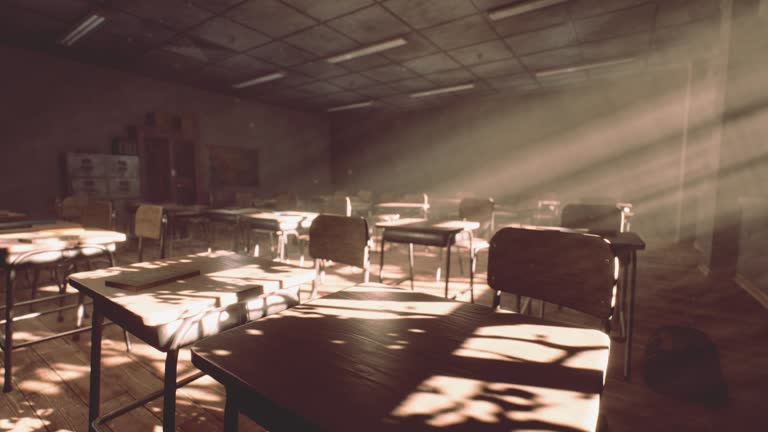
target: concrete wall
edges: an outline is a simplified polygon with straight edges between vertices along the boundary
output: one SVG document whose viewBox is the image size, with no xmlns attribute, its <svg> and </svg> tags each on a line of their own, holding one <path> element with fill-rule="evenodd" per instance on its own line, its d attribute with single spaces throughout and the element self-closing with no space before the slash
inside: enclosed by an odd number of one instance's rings
<svg viewBox="0 0 768 432">
<path fill-rule="evenodd" d="M 647 235 L 668 238 L 675 235 L 681 180 L 681 148 L 685 119 L 687 74 L 685 69 L 673 69 L 594 85 L 539 91 L 530 94 L 479 100 L 458 99 L 442 108 L 419 111 L 373 115 L 353 113 L 331 117 L 334 180 L 341 188 L 443 193 L 452 194 L 457 192 L 493 196 L 498 201 L 554 196 L 564 201 L 598 198 L 633 202 L 637 210 L 636 227 Z"/>
<path fill-rule="evenodd" d="M 24 50 L 0 46 L 0 56 L 3 60 L 0 72 L 0 208 L 24 210 L 36 216 L 50 215 L 50 207 L 61 187 L 59 154 L 69 151 L 109 152 L 112 137 L 119 135 L 126 125 L 141 124 L 147 112 L 196 113 L 200 120 L 200 147 L 197 153 L 197 168 L 201 174 L 203 193 L 208 189 L 208 145 L 259 147 L 260 193 L 268 194 L 295 189 L 326 188 L 330 181 L 329 124 L 326 115 L 298 112 L 168 83 L 126 73 L 73 62 Z"/>
</svg>

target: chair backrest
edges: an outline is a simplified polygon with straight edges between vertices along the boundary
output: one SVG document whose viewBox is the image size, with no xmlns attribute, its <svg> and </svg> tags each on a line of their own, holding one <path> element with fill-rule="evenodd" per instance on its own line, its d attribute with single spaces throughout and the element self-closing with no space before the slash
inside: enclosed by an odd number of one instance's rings
<svg viewBox="0 0 768 432">
<path fill-rule="evenodd" d="M 137 237 L 158 240 L 162 239 L 163 231 L 163 207 L 154 205 L 140 205 L 137 209 L 135 215 L 134 233 Z"/>
<path fill-rule="evenodd" d="M 111 202 L 102 200 L 100 201 L 90 201 L 81 211 L 81 216 L 80 220 L 83 226 L 90 228 L 98 228 L 108 230 L 114 229 L 114 219 L 113 206 Z"/>
<path fill-rule="evenodd" d="M 463 198 L 459 204 L 459 218 L 465 220 L 479 222 L 482 228 L 489 228 L 492 224 L 495 204 L 493 198 L 487 198 L 483 199 L 479 198 Z"/>
<path fill-rule="evenodd" d="M 358 267 L 368 270 L 368 242 L 369 238 L 367 222 L 364 218 L 322 214 L 315 218 L 310 228 L 309 253 L 315 260 L 328 260 Z"/>
<path fill-rule="evenodd" d="M 340 196 L 333 196 L 328 198 L 324 201 L 321 213 L 325 214 L 329 214 L 345 216 L 351 216 L 352 211 L 350 198 L 346 196 L 338 197 Z"/>
<path fill-rule="evenodd" d="M 58 211 L 60 213 L 56 216 L 61 219 L 71 221 L 80 221 L 82 216 L 83 208 L 87 206 L 89 202 L 88 196 L 84 195 L 74 195 L 65 197 L 61 200 Z"/>
<path fill-rule="evenodd" d="M 607 321 L 612 313 L 614 288 L 616 284 L 614 255 L 609 244 L 599 236 L 572 232 L 516 228 L 507 227 L 500 230 L 494 235 L 490 243 L 487 276 L 489 286 L 499 293 L 503 291 L 569 307 Z"/>
<path fill-rule="evenodd" d="M 298 210 L 298 198 L 296 194 L 292 193 L 281 193 L 275 196 L 275 209 L 279 211 L 290 210 Z"/>
<path fill-rule="evenodd" d="M 568 204 L 563 209 L 561 215 L 561 226 L 574 229 L 587 229 L 589 232 L 608 235 L 620 232 L 622 228 L 622 211 L 614 205 L 586 204 Z"/>
</svg>

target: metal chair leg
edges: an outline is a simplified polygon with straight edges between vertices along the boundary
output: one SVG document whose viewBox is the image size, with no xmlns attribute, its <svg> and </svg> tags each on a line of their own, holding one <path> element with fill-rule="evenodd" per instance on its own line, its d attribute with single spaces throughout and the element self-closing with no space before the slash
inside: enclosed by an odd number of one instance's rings
<svg viewBox="0 0 768 432">
<path fill-rule="evenodd" d="M 409 243 L 409 268 L 410 284 L 411 290 L 414 290 L 414 247 L 413 243 Z"/>
</svg>

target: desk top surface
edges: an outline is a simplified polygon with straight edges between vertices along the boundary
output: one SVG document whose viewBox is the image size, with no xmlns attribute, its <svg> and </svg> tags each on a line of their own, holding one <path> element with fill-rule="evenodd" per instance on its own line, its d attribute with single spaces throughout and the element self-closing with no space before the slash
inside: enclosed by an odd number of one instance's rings
<svg viewBox="0 0 768 432">
<path fill-rule="evenodd" d="M 78 273 L 69 277 L 70 283 L 77 289 L 85 292 L 96 300 L 108 303 L 119 312 L 117 317 L 111 315 L 110 319 L 138 323 L 148 327 L 158 326 L 193 316 L 205 311 L 241 301 L 243 295 L 248 294 L 249 299 L 257 289 L 256 295 L 311 282 L 314 277 L 314 270 L 294 265 L 245 256 L 226 251 L 215 251 L 156 261 Z M 199 276 L 174 281 L 143 290 L 133 291 L 106 286 L 105 281 L 130 272 L 146 272 L 150 277 L 154 278 L 166 268 L 174 272 L 198 270 Z"/>
<path fill-rule="evenodd" d="M 639 234 L 635 232 L 619 232 L 617 233 L 602 235 L 602 237 L 609 241 L 614 248 L 628 250 L 645 250 L 646 246 L 645 242 Z M 543 230 L 555 230 L 567 232 L 589 233 L 589 231 L 585 229 L 574 229 L 555 226 L 542 226 L 522 224 L 507 224 L 500 228 L 504 227 L 530 229 Z"/>
<path fill-rule="evenodd" d="M 0 210 L 0 223 L 11 222 L 16 222 L 21 221 L 29 217 L 24 213 L 6 210 Z"/>
<path fill-rule="evenodd" d="M 429 209 L 429 203 L 401 202 L 384 202 L 382 203 L 378 203 L 373 206 L 380 208 L 402 208 L 423 209 Z"/>
<path fill-rule="evenodd" d="M 605 334 L 596 330 L 569 327 L 510 312 L 496 312 L 486 307 L 374 284 L 355 286 L 199 342 L 193 346 L 193 363 L 241 396 L 245 413 L 258 400 L 267 400 L 269 417 L 256 419 L 272 430 L 395 431 L 409 430 L 506 431 L 531 425 L 538 430 L 595 430 L 610 341 Z"/>
<path fill-rule="evenodd" d="M 57 222 L 52 224 L 34 225 L 27 227 L 0 231 L 0 249 L 5 257 L 5 263 L 12 263 L 19 255 L 37 251 L 54 251 L 88 245 L 108 246 L 126 240 L 125 234 L 119 232 L 96 229 L 84 228 L 78 224 L 66 222 Z M 47 258 L 43 256 L 35 257 L 35 262 L 56 260 L 57 258 L 52 255 Z"/>
<path fill-rule="evenodd" d="M 469 230 L 473 230 L 479 228 L 480 224 L 478 222 L 457 220 L 443 220 L 435 221 L 416 218 L 403 218 L 395 220 L 379 222 L 375 225 L 380 228 L 384 228 L 391 231 L 423 232 L 454 233 Z"/>
</svg>

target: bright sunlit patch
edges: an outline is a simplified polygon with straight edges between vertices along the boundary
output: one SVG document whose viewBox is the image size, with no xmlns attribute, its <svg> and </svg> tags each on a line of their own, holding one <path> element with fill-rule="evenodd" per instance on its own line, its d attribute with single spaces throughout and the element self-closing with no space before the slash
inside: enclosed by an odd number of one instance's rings
<svg viewBox="0 0 768 432">
<path fill-rule="evenodd" d="M 250 328 L 245 330 L 245 333 L 249 335 L 260 336 L 261 336 L 264 334 L 261 330 Z"/>
<path fill-rule="evenodd" d="M 227 350 L 217 349 L 212 351 L 212 354 L 222 357 L 230 356 L 232 354 L 231 351 Z"/>
</svg>

